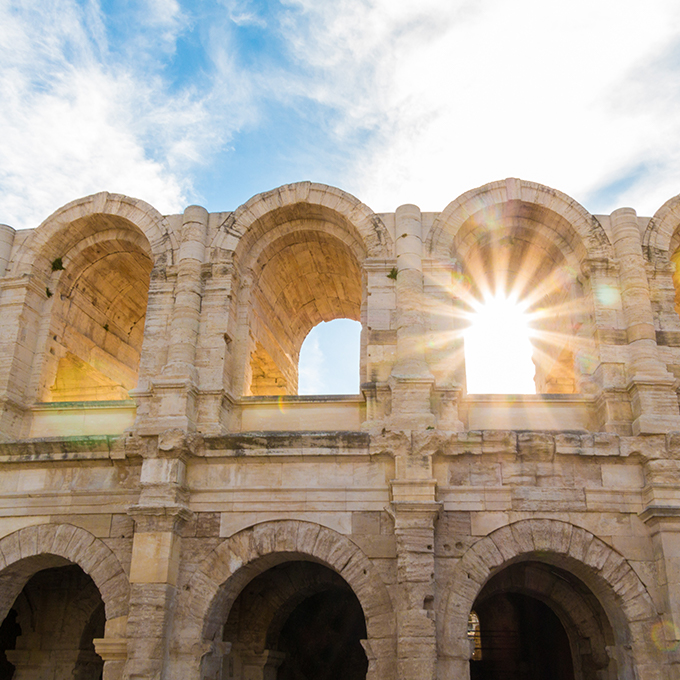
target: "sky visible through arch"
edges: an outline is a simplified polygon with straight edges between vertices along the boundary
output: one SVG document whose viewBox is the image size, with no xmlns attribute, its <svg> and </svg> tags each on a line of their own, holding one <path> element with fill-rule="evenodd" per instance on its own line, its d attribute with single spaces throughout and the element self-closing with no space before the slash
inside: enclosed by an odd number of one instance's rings
<svg viewBox="0 0 680 680">
<path fill-rule="evenodd" d="M 194 202 L 212 211 L 233 210 L 255 194 L 289 182 L 309 180 L 341 187 L 380 213 L 413 202 L 426 211 L 439 211 L 465 190 L 512 175 L 558 188 L 597 214 L 628 204 L 649 216 L 680 190 L 680 4 L 675 0 L 578 0 L 550 2 L 543 0 L 201 0 L 0 0 L 0 222 L 19 228 L 33 228 L 64 203 L 104 189 L 144 199 L 164 214 L 177 212 Z"/>
</svg>

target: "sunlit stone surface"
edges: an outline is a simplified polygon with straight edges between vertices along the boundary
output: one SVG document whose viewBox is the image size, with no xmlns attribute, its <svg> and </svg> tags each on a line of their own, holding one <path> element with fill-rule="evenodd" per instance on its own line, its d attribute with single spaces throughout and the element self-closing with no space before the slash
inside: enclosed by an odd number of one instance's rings
<svg viewBox="0 0 680 680">
<path fill-rule="evenodd" d="M 680 514 L 680 321 L 675 267 L 680 243 L 680 197 L 672 198 L 650 219 L 627 208 L 596 217 L 560 191 L 516 178 L 473 189 L 432 214 L 408 203 L 381 215 L 340 189 L 304 182 L 259 195 L 232 212 L 209 214 L 197 205 L 169 217 L 133 197 L 103 193 L 70 202 L 30 232 L 0 226 L 0 674 L 16 680 L 159 680 L 383 680 L 515 680 L 662 680 L 680 677 Z M 300 348 L 312 328 L 335 319 L 360 321 L 360 395 L 298 395 Z M 512 378 L 513 382 L 474 383 L 473 364 L 488 378 Z M 509 298 L 523 314 L 484 307 Z"/>
</svg>

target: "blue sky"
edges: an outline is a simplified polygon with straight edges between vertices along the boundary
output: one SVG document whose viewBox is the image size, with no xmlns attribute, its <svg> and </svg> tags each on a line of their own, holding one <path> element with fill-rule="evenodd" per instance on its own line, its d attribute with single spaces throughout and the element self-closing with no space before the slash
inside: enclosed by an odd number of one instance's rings
<svg viewBox="0 0 680 680">
<path fill-rule="evenodd" d="M 202 0 L 0 0 L 0 222 L 19 228 L 34 227 L 65 202 L 102 190 L 123 193 L 146 200 L 164 213 L 179 212 L 192 202 L 214 211 L 232 210 L 255 194 L 289 182 L 308 179 L 341 187 L 380 213 L 413 202 L 426 211 L 439 211 L 465 190 L 512 175 L 564 190 L 595 214 L 628 204 L 647 216 L 680 191 L 680 4 L 675 0 L 385 0 Z"/>
<path fill-rule="evenodd" d="M 191 202 L 215 211 L 233 209 L 256 193 L 302 178 L 333 184 L 351 192 L 377 211 L 392 211 L 401 203 L 412 202 L 436 212 L 465 190 L 511 175 L 558 187 L 597 213 L 627 204 L 648 215 L 680 190 L 680 4 L 675 1 L 577 0 L 566 2 L 531 0 L 318 0 L 181 2 L 177 0 L 0 0 L 0 130 L 0 221 L 19 228 L 36 226 L 51 212 L 72 199 L 101 190 L 126 193 L 147 200 L 164 213 L 180 211 Z"/>
</svg>

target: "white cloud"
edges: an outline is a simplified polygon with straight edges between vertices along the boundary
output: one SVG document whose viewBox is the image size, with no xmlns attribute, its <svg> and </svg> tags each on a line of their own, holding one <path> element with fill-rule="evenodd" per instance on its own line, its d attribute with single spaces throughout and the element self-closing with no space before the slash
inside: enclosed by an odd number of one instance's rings
<svg viewBox="0 0 680 680">
<path fill-rule="evenodd" d="M 673 0 L 657 0 L 644 4 L 630 0 L 576 0 L 554 4 L 538 0 L 399 0 L 285 0 L 267 9 L 246 0 L 217 0 L 218 5 L 183 5 L 177 0 L 137 0 L 130 15 L 104 16 L 98 0 L 25 0 L 20 3 L 0 3 L 0 90 L 4 98 L 0 111 L 0 219 L 17 227 L 34 226 L 67 201 L 103 189 L 144 198 L 164 213 L 181 210 L 193 192 L 191 177 L 197 166 L 211 162 L 239 130 L 267 123 L 261 113 L 267 102 L 320 105 L 332 113 L 320 125 L 332 123 L 328 174 L 376 210 L 392 210 L 403 202 L 416 202 L 424 210 L 440 210 L 466 189 L 511 175 L 548 184 L 573 196 L 595 212 L 627 204 L 648 215 L 680 189 L 680 129 L 677 46 L 680 42 L 680 6 Z M 167 67 L 176 57 L 181 36 L 195 27 L 208 61 L 179 89 Z M 339 176 L 338 154 L 350 159 L 345 176 Z M 112 23 L 126 23 L 123 36 L 110 32 Z M 241 42 L 243 26 L 251 32 Z"/>
<path fill-rule="evenodd" d="M 379 142 L 363 151 L 348 182 L 360 198 L 377 210 L 391 210 L 403 202 L 418 202 L 424 210 L 440 210 L 461 192 L 490 181 L 515 176 L 552 185 L 583 200 L 587 195 L 599 201 L 594 191 L 624 176 L 643 162 L 649 165 L 651 176 L 616 199 L 635 200 L 638 213 L 651 212 L 680 188 L 680 119 L 678 115 L 677 70 L 660 68 L 656 61 L 680 38 L 679 5 L 669 0 L 642 4 L 633 0 L 580 0 L 558 3 L 531 0 L 471 2 L 387 0 L 343 0 L 340 4 L 297 0 L 309 24 L 299 24 L 291 40 L 297 56 L 318 68 L 318 79 L 308 90 L 313 98 L 342 110 L 344 125 L 378 130 Z"/>
<path fill-rule="evenodd" d="M 99 6 L 94 0 L 81 7 L 75 0 L 55 2 L 33 0 L 14 6 L 0 3 L 0 23 L 3 27 L 3 41 L 0 47 L 0 90 L 4 95 L 0 111 L 0 220 L 17 228 L 34 227 L 61 205 L 81 196 L 103 190 L 123 193 L 144 199 L 163 212 L 178 212 L 186 206 L 192 168 L 236 129 L 243 118 L 237 101 L 226 115 L 219 105 L 221 125 L 215 125 L 215 114 L 209 109 L 215 102 L 214 91 L 198 94 L 189 88 L 173 93 L 158 71 L 160 61 L 158 53 L 151 59 L 152 42 L 161 52 L 173 49 L 183 17 L 176 0 L 148 0 L 135 18 L 140 37 L 146 24 L 149 37 L 145 44 L 134 38 L 114 55 L 107 38 Z"/>
</svg>

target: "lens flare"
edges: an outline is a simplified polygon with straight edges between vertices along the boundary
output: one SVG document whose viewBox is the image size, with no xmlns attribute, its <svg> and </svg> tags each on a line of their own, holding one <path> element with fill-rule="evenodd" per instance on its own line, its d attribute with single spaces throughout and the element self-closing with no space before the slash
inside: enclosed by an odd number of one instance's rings
<svg viewBox="0 0 680 680">
<path fill-rule="evenodd" d="M 620 303 L 620 292 L 616 287 L 606 284 L 601 284 L 596 286 L 594 291 L 597 299 L 603 306 L 611 307 L 616 306 Z"/>
<path fill-rule="evenodd" d="M 654 645 L 661 651 L 676 651 L 680 645 L 680 640 L 676 639 L 680 636 L 680 632 L 675 624 L 669 621 L 662 621 L 653 625 L 651 629 L 651 635 Z"/>
</svg>

